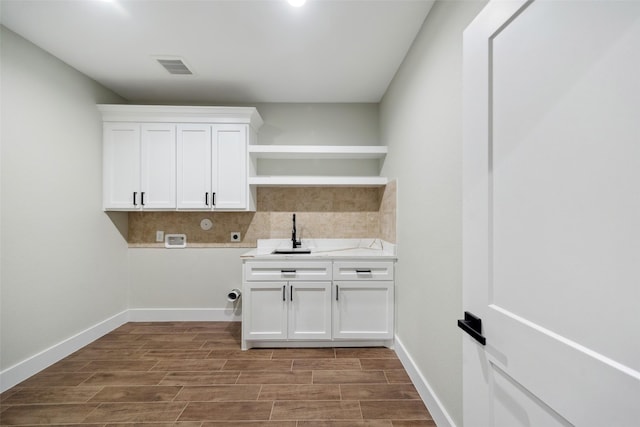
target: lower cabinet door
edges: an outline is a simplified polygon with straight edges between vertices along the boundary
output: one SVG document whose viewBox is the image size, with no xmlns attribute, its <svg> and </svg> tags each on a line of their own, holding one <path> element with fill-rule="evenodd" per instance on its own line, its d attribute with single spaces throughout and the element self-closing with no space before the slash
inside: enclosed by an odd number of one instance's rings
<svg viewBox="0 0 640 427">
<path fill-rule="evenodd" d="M 394 281 L 334 281 L 333 314 L 333 339 L 393 339 L 394 309 Z"/>
<path fill-rule="evenodd" d="M 287 311 L 289 299 L 288 287 L 286 282 L 263 282 L 251 283 L 245 282 L 243 294 L 243 340 L 282 340 L 287 339 Z"/>
<path fill-rule="evenodd" d="M 289 282 L 288 338 L 295 340 L 329 340 L 332 338 L 331 329 L 332 320 L 331 311 L 331 282 Z"/>
</svg>

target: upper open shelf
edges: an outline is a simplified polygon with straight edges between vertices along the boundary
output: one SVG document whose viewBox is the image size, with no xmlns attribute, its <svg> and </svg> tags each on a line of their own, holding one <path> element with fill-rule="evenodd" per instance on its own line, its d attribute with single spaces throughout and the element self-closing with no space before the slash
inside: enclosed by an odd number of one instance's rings
<svg viewBox="0 0 640 427">
<path fill-rule="evenodd" d="M 387 153 L 387 146 L 316 146 L 284 145 L 249 145 L 249 153 L 253 158 L 274 159 L 367 159 L 384 158 Z"/>
<path fill-rule="evenodd" d="M 305 176 L 299 175 L 273 176 L 269 174 L 255 174 L 258 159 L 274 160 L 369 160 L 384 159 L 387 153 L 387 146 L 331 146 L 275 145 L 249 145 L 248 150 L 252 163 L 254 174 L 250 175 L 248 183 L 252 186 L 382 186 L 387 184 L 387 178 L 378 176 Z"/>
</svg>

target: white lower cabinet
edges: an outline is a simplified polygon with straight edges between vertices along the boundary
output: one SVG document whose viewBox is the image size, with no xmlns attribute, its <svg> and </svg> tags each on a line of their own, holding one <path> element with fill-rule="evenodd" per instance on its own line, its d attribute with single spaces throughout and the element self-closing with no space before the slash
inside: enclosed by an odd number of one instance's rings
<svg viewBox="0 0 640 427">
<path fill-rule="evenodd" d="M 347 344 L 352 345 L 389 345 L 394 336 L 394 301 L 393 262 L 384 262 L 280 261 L 245 261 L 243 268 L 243 319 L 242 348 L 280 344 L 296 345 L 302 343 L 306 346 Z"/>
<path fill-rule="evenodd" d="M 243 325 L 244 339 L 253 340 L 331 340 L 331 282 L 258 282 L 256 283 L 245 283 L 243 295 Z"/>
<path fill-rule="evenodd" d="M 335 261 L 333 265 L 333 277 L 335 288 L 335 296 L 333 306 L 333 339 L 392 339 L 394 332 L 394 263 L 385 261 Z"/>
<path fill-rule="evenodd" d="M 333 339 L 393 339 L 394 311 L 394 283 L 390 281 L 336 281 L 335 286 L 335 297 L 333 305 Z"/>
</svg>

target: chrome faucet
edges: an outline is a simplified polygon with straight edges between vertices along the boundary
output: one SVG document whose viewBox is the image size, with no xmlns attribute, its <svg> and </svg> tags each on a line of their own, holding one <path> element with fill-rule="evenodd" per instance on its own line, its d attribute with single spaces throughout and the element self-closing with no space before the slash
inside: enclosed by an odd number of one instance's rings
<svg viewBox="0 0 640 427">
<path fill-rule="evenodd" d="M 302 244 L 301 239 L 297 241 L 296 220 L 296 215 L 294 212 L 293 217 L 293 221 L 292 236 L 291 241 L 292 239 L 292 248 L 295 249 L 301 247 Z"/>
</svg>

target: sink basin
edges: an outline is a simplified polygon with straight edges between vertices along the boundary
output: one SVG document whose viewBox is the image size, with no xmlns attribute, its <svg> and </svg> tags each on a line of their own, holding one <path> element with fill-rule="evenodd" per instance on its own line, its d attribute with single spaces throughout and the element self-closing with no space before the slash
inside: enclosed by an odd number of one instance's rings
<svg viewBox="0 0 640 427">
<path fill-rule="evenodd" d="M 300 248 L 290 248 L 288 249 L 277 249 L 272 252 L 272 254 L 283 254 L 281 255 L 288 254 L 310 254 L 311 250 L 310 249 Z"/>
</svg>

